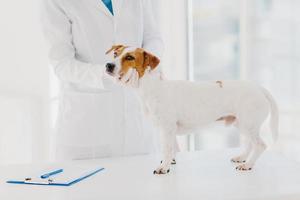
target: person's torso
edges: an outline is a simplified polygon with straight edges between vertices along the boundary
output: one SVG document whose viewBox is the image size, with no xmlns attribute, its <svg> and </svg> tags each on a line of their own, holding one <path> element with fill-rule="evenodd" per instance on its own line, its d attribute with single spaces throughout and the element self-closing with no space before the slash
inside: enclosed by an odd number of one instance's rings
<svg viewBox="0 0 300 200">
<path fill-rule="evenodd" d="M 151 143 L 151 135 L 145 136 L 145 129 L 142 115 L 141 115 L 139 103 L 132 91 L 113 83 L 108 79 L 104 79 L 104 85 L 107 90 L 88 88 L 79 84 L 69 83 L 62 83 L 62 99 L 60 107 L 59 127 L 59 131 L 66 133 L 63 137 L 64 144 L 70 145 L 95 146 L 101 146 L 107 150 L 112 155 L 118 155 L 124 151 L 124 154 L 143 152 L 147 152 L 150 146 L 146 143 Z M 105 64 L 110 58 L 104 54 L 113 44 L 122 44 L 139 47 L 142 46 L 143 36 L 143 13 L 141 0 L 113 0 L 114 17 L 100 0 L 62 0 L 62 6 L 71 24 L 72 40 L 76 53 L 76 58 L 81 61 L 96 64 Z"/>
<path fill-rule="evenodd" d="M 69 18 L 72 24 L 72 29 L 73 43 L 76 49 L 76 55 L 81 61 L 96 63 L 105 63 L 109 59 L 105 56 L 105 52 L 114 44 L 121 44 L 138 47 L 142 46 L 143 36 L 143 17 L 142 0 L 113 0 L 112 2 L 114 11 L 114 15 L 112 15 L 101 0 L 63 0 L 64 11 Z"/>
</svg>

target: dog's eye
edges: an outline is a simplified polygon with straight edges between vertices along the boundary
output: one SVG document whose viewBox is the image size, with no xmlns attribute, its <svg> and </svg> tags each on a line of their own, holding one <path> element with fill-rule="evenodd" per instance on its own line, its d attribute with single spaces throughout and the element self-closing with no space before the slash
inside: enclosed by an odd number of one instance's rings
<svg viewBox="0 0 300 200">
<path fill-rule="evenodd" d="M 130 61 L 135 59 L 133 56 L 129 55 L 125 57 L 125 61 L 126 60 Z"/>
<path fill-rule="evenodd" d="M 116 52 L 114 52 L 114 57 L 115 59 L 118 55 L 118 53 Z"/>
</svg>

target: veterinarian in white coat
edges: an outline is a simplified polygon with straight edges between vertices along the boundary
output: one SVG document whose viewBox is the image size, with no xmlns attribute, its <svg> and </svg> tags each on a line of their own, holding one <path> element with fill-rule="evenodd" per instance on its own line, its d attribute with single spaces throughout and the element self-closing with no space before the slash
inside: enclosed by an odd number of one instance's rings
<svg viewBox="0 0 300 200">
<path fill-rule="evenodd" d="M 163 44 L 153 14 L 151 0 L 112 0 L 112 13 L 101 0 L 44 0 L 43 22 L 45 34 L 51 45 L 50 54 L 50 61 L 61 84 L 59 114 L 56 125 L 56 137 L 55 141 L 56 153 L 56 159 L 81 159 L 120 155 L 138 154 L 147 153 L 153 151 L 153 130 L 143 116 L 137 99 L 132 90 L 118 86 L 104 75 L 105 64 L 109 59 L 104 53 L 114 44 L 123 44 L 136 47 L 142 47 L 160 57 L 163 50 Z"/>
</svg>

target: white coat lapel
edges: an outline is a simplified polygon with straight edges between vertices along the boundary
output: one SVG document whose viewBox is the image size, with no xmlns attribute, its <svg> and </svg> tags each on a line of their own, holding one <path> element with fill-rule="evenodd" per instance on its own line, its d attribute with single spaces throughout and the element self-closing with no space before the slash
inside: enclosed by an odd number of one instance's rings
<svg viewBox="0 0 300 200">
<path fill-rule="evenodd" d="M 97 8 L 107 15 L 108 17 L 113 18 L 113 16 L 106 6 L 102 1 L 103 0 L 92 0 L 90 1 L 94 1 L 93 2 Z M 114 4 L 113 7 L 114 9 Z"/>
<path fill-rule="evenodd" d="M 114 11 L 114 13 L 118 15 L 120 12 L 122 8 L 124 0 L 112 0 L 113 7 Z"/>
</svg>

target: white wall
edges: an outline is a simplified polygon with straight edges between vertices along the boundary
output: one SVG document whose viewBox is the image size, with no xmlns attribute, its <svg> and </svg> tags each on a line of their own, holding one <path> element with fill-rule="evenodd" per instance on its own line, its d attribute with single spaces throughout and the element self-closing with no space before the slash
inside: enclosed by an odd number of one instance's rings
<svg viewBox="0 0 300 200">
<path fill-rule="evenodd" d="M 163 70 L 166 75 L 168 79 L 186 79 L 188 71 L 188 34 L 187 5 L 187 1 L 179 0 L 162 0 L 164 1 L 155 0 L 159 5 L 158 16 L 159 14 L 159 21 L 165 45 L 165 50 L 163 62 Z"/>
<path fill-rule="evenodd" d="M 0 8 L 0 163 L 15 162 L 28 162 L 40 160 L 45 158 L 46 152 L 47 129 L 48 103 L 48 67 L 47 62 L 46 47 L 40 26 L 39 0 L 28 0 L 24 1 L 14 0 L 2 0 Z M 13 157 L 8 156 L 13 154 Z"/>
</svg>

